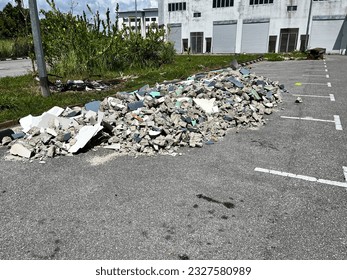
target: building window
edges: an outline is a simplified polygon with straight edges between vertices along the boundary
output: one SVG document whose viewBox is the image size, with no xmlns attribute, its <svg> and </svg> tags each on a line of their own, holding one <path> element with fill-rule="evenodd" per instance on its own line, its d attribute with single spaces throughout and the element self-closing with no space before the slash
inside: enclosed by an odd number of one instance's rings
<svg viewBox="0 0 347 280">
<path fill-rule="evenodd" d="M 234 0 L 213 0 L 213 8 L 217 8 L 230 7 L 234 6 Z"/>
<path fill-rule="evenodd" d="M 193 17 L 201 17 L 201 13 L 199 12 L 195 12 L 193 15 Z"/>
<path fill-rule="evenodd" d="M 203 51 L 203 32 L 191 32 L 191 51 L 193 54 L 198 53 L 202 53 Z"/>
<path fill-rule="evenodd" d="M 148 22 L 150 21 L 150 18 L 146 18 L 145 21 Z"/>
<path fill-rule="evenodd" d="M 249 4 L 252 5 L 256 5 L 269 4 L 273 4 L 273 0 L 250 0 Z"/>
<path fill-rule="evenodd" d="M 169 3 L 168 6 L 168 11 L 170 12 L 177 11 L 181 11 L 186 10 L 186 2 L 178 2 L 176 3 Z"/>
<path fill-rule="evenodd" d="M 156 18 L 151 18 L 152 23 L 153 22 L 156 22 Z"/>
<path fill-rule="evenodd" d="M 287 6 L 287 11 L 297 11 L 297 6 Z"/>
<path fill-rule="evenodd" d="M 128 22 L 130 20 L 127 18 L 123 18 L 123 22 Z"/>
</svg>

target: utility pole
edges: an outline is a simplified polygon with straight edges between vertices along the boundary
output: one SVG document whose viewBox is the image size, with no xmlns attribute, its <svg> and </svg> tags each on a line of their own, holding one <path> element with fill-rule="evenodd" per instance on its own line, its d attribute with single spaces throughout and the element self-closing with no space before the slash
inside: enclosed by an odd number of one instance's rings
<svg viewBox="0 0 347 280">
<path fill-rule="evenodd" d="M 138 13 L 137 8 L 137 0 L 135 0 L 135 30 L 137 35 L 138 31 L 138 14 L 137 11 Z"/>
<path fill-rule="evenodd" d="M 306 33 L 305 48 L 305 50 L 307 50 L 309 38 L 309 31 L 310 27 L 311 19 L 312 10 L 313 0 L 310 0 L 310 3 L 309 12 L 307 26 Z"/>
<path fill-rule="evenodd" d="M 35 52 L 36 59 L 38 68 L 40 84 L 42 95 L 43 97 L 47 97 L 50 96 L 50 92 L 48 83 L 48 79 L 45 61 L 44 59 L 44 55 L 41 36 L 39 18 L 38 13 L 37 4 L 36 0 L 29 0 L 29 6 L 31 22 L 33 38 L 34 42 Z"/>
</svg>

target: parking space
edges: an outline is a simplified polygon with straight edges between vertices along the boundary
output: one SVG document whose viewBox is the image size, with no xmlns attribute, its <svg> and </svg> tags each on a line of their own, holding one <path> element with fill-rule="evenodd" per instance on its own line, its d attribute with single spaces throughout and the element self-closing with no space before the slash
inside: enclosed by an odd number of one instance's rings
<svg viewBox="0 0 347 280">
<path fill-rule="evenodd" d="M 56 158 L 44 164 L 0 161 L 0 177 L 5 184 L 0 185 L 0 239 L 3 240 L 0 255 L 1 259 L 176 259 L 183 255 L 193 259 L 347 259 L 347 194 L 346 190 L 347 162 L 346 150 L 347 136 L 345 127 L 347 123 L 347 82 L 345 78 L 347 57 L 327 56 L 326 66 L 323 61 L 262 62 L 252 66 L 252 71 L 259 75 L 265 74 L 270 78 L 284 84 L 289 91 L 283 95 L 284 102 L 277 107 L 278 111 L 267 117 L 267 125 L 255 130 L 233 130 L 219 143 L 199 149 L 182 149 L 183 156 L 131 157 L 117 157 L 102 149 L 69 157 Z M 303 103 L 294 103 L 300 95 Z M 1 156 L 6 152 L 0 149 Z"/>
</svg>

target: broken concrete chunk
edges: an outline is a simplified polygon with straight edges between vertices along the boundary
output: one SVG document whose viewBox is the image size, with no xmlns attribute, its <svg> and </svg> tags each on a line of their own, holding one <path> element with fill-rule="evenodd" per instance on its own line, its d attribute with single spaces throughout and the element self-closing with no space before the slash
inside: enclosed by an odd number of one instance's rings
<svg viewBox="0 0 347 280">
<path fill-rule="evenodd" d="M 144 107 L 144 103 L 143 101 L 139 101 L 137 102 L 129 103 L 128 105 L 128 109 L 131 111 L 135 111 L 139 109 Z"/>
<path fill-rule="evenodd" d="M 19 143 L 18 143 L 16 144 L 15 144 L 11 147 L 10 152 L 13 155 L 19 156 L 25 158 L 30 159 L 32 155 L 32 151 L 27 148 L 23 145 Z"/>
<path fill-rule="evenodd" d="M 244 88 L 244 87 L 243 83 L 238 80 L 234 77 L 230 77 L 229 79 L 228 77 L 228 81 L 235 85 L 236 87 L 240 88 Z"/>
<path fill-rule="evenodd" d="M 11 143 L 12 142 L 12 138 L 8 136 L 6 136 L 1 139 L 1 143 L 4 147 L 5 146 Z"/>
<path fill-rule="evenodd" d="M 295 103 L 302 103 L 303 101 L 301 97 L 298 97 L 295 101 Z"/>
<path fill-rule="evenodd" d="M 81 129 L 76 137 L 77 141 L 69 150 L 68 152 L 71 153 L 75 153 L 79 150 L 83 148 L 100 130 L 102 130 L 103 127 L 100 125 L 98 124 L 94 126 L 85 126 Z"/>
<path fill-rule="evenodd" d="M 98 112 L 100 107 L 101 101 L 95 101 L 88 103 L 85 105 L 85 109 L 88 111 L 93 111 L 97 113 Z"/>
<path fill-rule="evenodd" d="M 14 140 L 23 138 L 27 135 L 23 132 L 17 132 L 19 133 L 15 133 L 11 135 L 12 139 L 14 139 Z"/>
<path fill-rule="evenodd" d="M 119 151 L 121 149 L 121 145 L 122 144 L 118 143 L 116 144 L 105 146 L 103 147 L 106 149 L 114 150 Z"/>
<path fill-rule="evenodd" d="M 215 98 L 209 99 L 211 100 L 205 99 L 199 99 L 195 98 L 194 100 L 193 98 L 194 103 L 196 104 L 204 111 L 208 114 L 218 113 L 219 111 L 218 106 L 215 106 L 214 104 L 216 99 Z"/>
<path fill-rule="evenodd" d="M 249 76 L 250 75 L 250 71 L 249 70 L 245 68 L 242 68 L 239 70 L 241 74 L 245 76 Z"/>
<path fill-rule="evenodd" d="M 11 129 L 8 129 L 0 131 L 0 140 L 1 142 L 3 138 L 6 137 L 12 137 L 10 136 L 16 133 Z"/>
</svg>

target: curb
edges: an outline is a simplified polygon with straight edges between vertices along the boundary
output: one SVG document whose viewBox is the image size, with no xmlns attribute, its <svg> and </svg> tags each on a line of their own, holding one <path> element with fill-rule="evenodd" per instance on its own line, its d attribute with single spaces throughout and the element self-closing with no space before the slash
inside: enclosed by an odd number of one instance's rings
<svg viewBox="0 0 347 280">
<path fill-rule="evenodd" d="M 15 120 L 12 120 L 1 123 L 0 124 L 0 131 L 4 129 L 7 129 L 18 125 L 19 123 L 19 119 Z M 240 64 L 242 67 L 253 64 L 258 62 L 263 61 L 263 57 L 258 58 L 258 59 L 243 63 Z M 12 59 L 14 60 L 27 59 L 25 58 L 18 58 L 16 59 Z M 9 60 L 5 60 L 7 61 L 11 60 L 10 58 Z M 181 81 L 179 80 L 174 80 L 177 81 Z M 172 81 L 167 81 L 170 82 L 174 82 Z M 75 104 L 74 106 L 76 106 Z M 70 107 L 69 105 L 68 107 Z"/>
<path fill-rule="evenodd" d="M 0 58 L 0 61 L 9 61 L 18 60 L 31 59 L 28 57 L 19 57 L 17 58 Z"/>
</svg>

